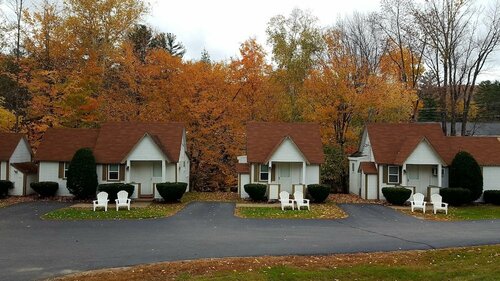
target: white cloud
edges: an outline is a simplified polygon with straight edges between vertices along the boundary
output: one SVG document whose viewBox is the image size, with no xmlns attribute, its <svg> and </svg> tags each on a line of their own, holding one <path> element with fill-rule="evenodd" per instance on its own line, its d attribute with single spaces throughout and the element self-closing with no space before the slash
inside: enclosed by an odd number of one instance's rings
<svg viewBox="0 0 500 281">
<path fill-rule="evenodd" d="M 304 10 L 308 10 L 318 18 L 321 26 L 331 25 L 335 22 L 338 15 L 350 14 L 354 11 L 375 11 L 379 6 L 378 1 L 371 0 L 329 1 L 314 0 L 304 1 L 297 0 L 239 1 L 224 0 L 206 1 L 187 0 L 179 1 L 165 1 L 157 0 L 151 2 L 151 14 L 145 19 L 159 30 L 165 32 L 171 32 L 177 35 L 178 39 L 187 46 L 186 59 L 199 58 L 201 52 L 205 47 L 214 60 L 227 59 L 238 54 L 239 44 L 251 37 L 256 37 L 259 42 L 264 45 L 266 41 L 265 29 L 270 18 L 278 14 L 287 15 L 296 7 Z"/>
</svg>

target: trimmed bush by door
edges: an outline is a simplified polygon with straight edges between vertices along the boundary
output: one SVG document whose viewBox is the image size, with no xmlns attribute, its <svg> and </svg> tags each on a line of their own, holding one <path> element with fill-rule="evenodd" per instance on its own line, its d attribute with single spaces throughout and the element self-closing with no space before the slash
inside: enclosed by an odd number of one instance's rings
<svg viewBox="0 0 500 281">
<path fill-rule="evenodd" d="M 262 201 L 265 199 L 265 195 L 267 187 L 265 184 L 247 184 L 243 186 L 245 191 L 253 201 Z"/>
<path fill-rule="evenodd" d="M 167 182 L 165 183 L 160 183 L 156 184 L 156 188 L 158 192 L 166 202 L 173 202 L 180 201 L 186 190 L 188 184 L 183 182 Z"/>
<path fill-rule="evenodd" d="M 410 198 L 412 191 L 409 189 L 401 187 L 386 187 L 382 188 L 382 193 L 388 202 L 394 205 L 402 205 Z"/>
<path fill-rule="evenodd" d="M 14 188 L 14 186 L 13 182 L 6 180 L 0 180 L 0 198 L 3 198 L 8 195 L 8 190 Z"/>
<path fill-rule="evenodd" d="M 130 198 L 134 192 L 135 187 L 134 186 L 134 185 L 122 183 L 110 183 L 108 184 L 102 184 L 98 185 L 97 190 L 99 192 L 103 191 L 108 193 L 108 197 L 109 201 L 110 202 L 114 203 L 117 198 L 117 193 L 122 190 L 126 191 L 128 193 L 128 197 Z"/>
<path fill-rule="evenodd" d="M 57 182 L 45 181 L 46 182 L 41 182 L 31 183 L 30 186 L 35 192 L 39 194 L 40 197 L 50 197 L 55 195 L 58 189 L 59 185 Z"/>
<path fill-rule="evenodd" d="M 450 167 L 449 180 L 449 186 L 453 188 L 458 187 L 467 189 L 471 192 L 468 199 L 465 203 L 471 202 L 479 199 L 483 191 L 483 178 L 480 166 L 479 165 L 472 155 L 464 151 L 459 151 L 455 156 L 452 162 Z"/>
<path fill-rule="evenodd" d="M 96 164 L 94 156 L 91 149 L 87 148 L 83 148 L 76 151 L 70 163 L 67 174 L 67 187 L 71 194 L 80 199 L 89 199 L 95 197 L 98 183 L 96 169 Z"/>
<path fill-rule="evenodd" d="M 325 201 L 329 195 L 330 193 L 330 186 L 323 184 L 311 184 L 307 186 L 307 192 L 312 199 L 313 202 L 317 203 L 321 203 Z"/>
<path fill-rule="evenodd" d="M 485 202 L 486 203 L 498 205 L 500 205 L 500 190 L 485 190 L 483 194 L 483 198 Z"/>
<path fill-rule="evenodd" d="M 442 201 L 449 204 L 453 206 L 459 206 L 470 202 L 471 195 L 471 191 L 469 189 L 463 188 L 458 188 L 454 187 L 456 188 L 444 188 L 440 189 L 440 194 L 442 197 Z"/>
</svg>

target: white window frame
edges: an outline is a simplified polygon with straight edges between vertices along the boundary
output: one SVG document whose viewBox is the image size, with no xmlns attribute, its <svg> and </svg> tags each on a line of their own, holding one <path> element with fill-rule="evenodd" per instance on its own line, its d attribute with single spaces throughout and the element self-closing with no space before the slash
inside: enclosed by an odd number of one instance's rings
<svg viewBox="0 0 500 281">
<path fill-rule="evenodd" d="M 64 162 L 63 173 L 63 178 L 66 179 L 67 179 L 67 175 L 69 168 L 69 166 L 70 162 Z"/>
<path fill-rule="evenodd" d="M 269 179 L 269 168 L 268 166 L 264 164 L 260 164 L 259 167 L 259 181 L 266 181 L 266 183 Z M 263 174 L 267 174 L 267 179 L 263 179 L 262 176 Z M 267 167 L 267 171 L 262 171 L 262 167 Z"/>
<path fill-rule="evenodd" d="M 118 164 L 108 164 L 107 177 L 108 175 L 107 180 L 110 181 L 119 181 L 120 177 L 120 165 Z M 112 172 L 114 173 L 115 172 L 117 173 L 117 178 L 111 178 L 111 176 L 110 176 Z M 118 168 L 117 171 L 112 171 L 111 170 L 111 166 L 116 166 Z"/>
<path fill-rule="evenodd" d="M 388 177 L 387 179 L 388 183 L 395 184 L 396 184 L 400 183 L 399 166 L 388 166 Z M 391 172 L 391 168 L 395 168 L 397 169 L 397 173 L 396 174 L 392 173 Z M 391 176 L 395 176 L 397 177 L 397 181 L 391 181 Z"/>
</svg>

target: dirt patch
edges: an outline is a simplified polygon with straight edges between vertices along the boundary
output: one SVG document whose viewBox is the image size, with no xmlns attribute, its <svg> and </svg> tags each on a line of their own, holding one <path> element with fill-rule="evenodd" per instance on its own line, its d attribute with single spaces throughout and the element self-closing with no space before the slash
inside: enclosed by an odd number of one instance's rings
<svg viewBox="0 0 500 281">
<path fill-rule="evenodd" d="M 2 199 L 0 199 L 0 208 L 3 207 L 11 206 L 12 205 L 25 202 L 31 202 L 36 200 L 36 197 L 34 196 L 9 196 L 9 197 Z"/>
<path fill-rule="evenodd" d="M 357 195 L 351 194 L 330 194 L 327 201 L 339 204 L 354 204 L 358 203 L 365 204 L 385 204 L 385 201 L 377 200 L 368 200 L 364 199 Z"/>
</svg>

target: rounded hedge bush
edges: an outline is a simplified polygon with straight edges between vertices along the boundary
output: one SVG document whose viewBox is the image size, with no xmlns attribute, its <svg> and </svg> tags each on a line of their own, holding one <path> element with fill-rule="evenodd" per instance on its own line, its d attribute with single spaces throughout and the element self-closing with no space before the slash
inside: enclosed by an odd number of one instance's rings
<svg viewBox="0 0 500 281">
<path fill-rule="evenodd" d="M 13 182 L 6 180 L 0 180 L 0 198 L 3 198 L 7 196 L 8 194 L 8 190 L 14 188 L 14 186 Z"/>
<path fill-rule="evenodd" d="M 452 187 L 454 188 L 444 188 L 440 189 L 440 194 L 442 197 L 442 201 L 449 204 L 453 206 L 459 206 L 470 202 L 471 194 L 472 193 L 469 189 L 456 187 Z"/>
<path fill-rule="evenodd" d="M 307 186 L 307 191 L 313 202 L 317 203 L 321 203 L 325 201 L 330 193 L 330 186 L 322 184 L 311 184 Z"/>
<path fill-rule="evenodd" d="M 164 183 L 160 183 L 156 184 L 156 189 L 157 189 L 159 193 L 166 202 L 173 202 L 180 201 L 187 188 L 187 183 L 181 182 L 168 182 Z"/>
<path fill-rule="evenodd" d="M 99 184 L 97 188 L 98 192 L 102 191 L 108 193 L 108 197 L 109 201 L 114 203 L 117 198 L 117 193 L 122 190 L 126 191 L 128 194 L 128 198 L 130 198 L 133 194 L 135 189 L 134 185 L 122 183 L 111 183 L 107 184 Z"/>
<path fill-rule="evenodd" d="M 262 201 L 265 199 L 265 195 L 267 188 L 268 187 L 264 184 L 245 184 L 244 187 L 245 192 L 246 192 L 253 201 Z"/>
<path fill-rule="evenodd" d="M 59 185 L 57 182 L 45 181 L 41 182 L 31 183 L 30 186 L 35 192 L 39 194 L 40 197 L 50 197 L 55 195 L 58 189 Z"/>
<path fill-rule="evenodd" d="M 500 205 L 500 190 L 485 190 L 483 194 L 483 198 L 486 204 L 487 203 L 496 205 Z"/>
<path fill-rule="evenodd" d="M 471 192 L 469 199 L 465 203 L 471 202 L 479 199 L 482 193 L 483 189 L 483 178 L 480 166 L 479 165 L 472 155 L 464 151 L 459 151 L 455 156 L 452 162 L 450 167 L 449 178 L 449 186 L 453 188 L 456 187 L 464 188 L 470 190 Z"/>
<path fill-rule="evenodd" d="M 382 193 L 388 202 L 394 205 L 402 205 L 410 198 L 412 191 L 409 189 L 401 187 L 386 187 L 382 188 Z"/>
</svg>

